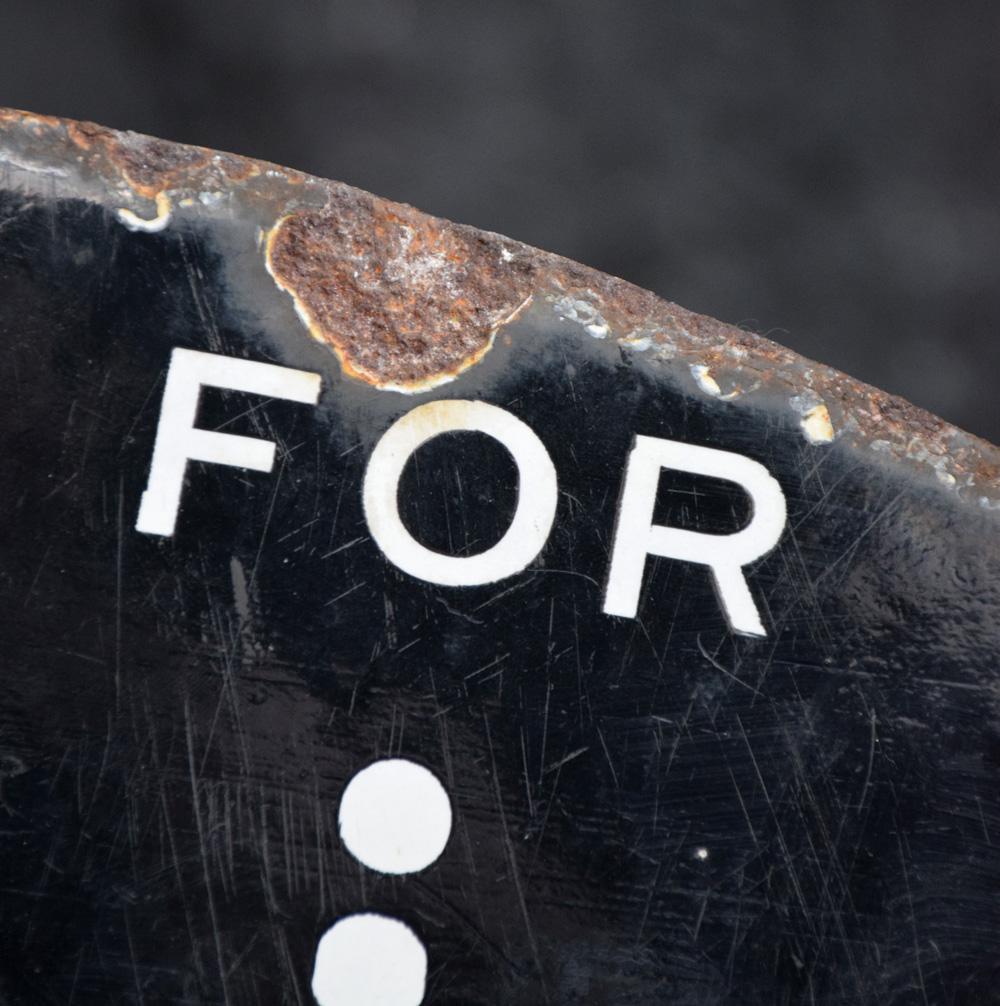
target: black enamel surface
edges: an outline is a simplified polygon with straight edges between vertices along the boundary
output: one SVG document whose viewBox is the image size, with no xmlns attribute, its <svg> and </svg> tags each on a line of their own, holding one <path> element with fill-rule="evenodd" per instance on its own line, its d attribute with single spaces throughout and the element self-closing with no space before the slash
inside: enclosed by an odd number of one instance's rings
<svg viewBox="0 0 1000 1006">
<path fill-rule="evenodd" d="M 1000 551 L 995 516 L 873 453 L 806 442 L 791 409 L 752 409 L 694 394 L 664 365 L 589 337 L 539 310 L 505 331 L 483 363 L 433 392 L 409 397 L 343 379 L 331 354 L 311 341 L 255 256 L 235 254 L 239 229 L 181 226 L 135 235 L 96 205 L 5 197 L 0 206 L 0 542 L 0 662 L 0 1003 L 307 1003 L 316 940 L 340 916 L 367 909 L 404 919 L 428 947 L 428 1004 L 986 1004 L 1000 1001 L 1000 741 L 997 672 Z M 445 588 L 417 581 L 391 567 L 369 537 L 361 507 L 361 480 L 372 445 L 397 416 L 433 398 L 480 398 L 508 409 L 537 431 L 555 463 L 561 491 L 554 532 L 528 571 L 484 588 Z M 748 572 L 769 636 L 754 640 L 730 634 L 705 568 L 651 559 L 638 620 L 610 618 L 600 611 L 623 464 L 635 433 L 718 447 L 760 460 L 783 485 L 790 523 L 778 548 Z M 191 464 L 176 534 L 167 540 L 135 531 L 171 349 L 177 345 L 321 372 L 319 407 L 206 391 L 198 424 L 275 440 L 280 457 L 271 475 Z M 336 826 L 339 795 L 357 769 L 391 753 L 428 765 L 443 781 L 456 811 L 452 840 L 435 866 L 402 880 L 365 871 L 342 847 Z M 444 437 L 421 450 L 403 480 L 403 517 L 416 536 L 440 550 L 477 552 L 503 534 L 516 499 L 510 458 L 481 436 Z M 657 513 L 662 522 L 725 533 L 747 520 L 747 501 L 729 485 L 663 475 Z"/>
</svg>

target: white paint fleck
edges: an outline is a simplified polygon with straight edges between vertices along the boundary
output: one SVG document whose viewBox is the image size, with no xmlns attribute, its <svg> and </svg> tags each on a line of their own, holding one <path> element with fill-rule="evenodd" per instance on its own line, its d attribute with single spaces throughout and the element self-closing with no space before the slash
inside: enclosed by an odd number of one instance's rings
<svg viewBox="0 0 1000 1006">
<path fill-rule="evenodd" d="M 502 248 L 500 254 L 503 262 L 508 263 L 512 261 L 514 257 L 513 253 L 506 248 Z"/>
<path fill-rule="evenodd" d="M 834 438 L 834 431 L 827 406 L 821 403 L 807 412 L 802 418 L 800 423 L 807 440 L 814 444 L 831 443 Z"/>
<path fill-rule="evenodd" d="M 562 297 L 555 302 L 554 307 L 557 314 L 564 320 L 579 324 L 583 327 L 587 334 L 596 339 L 604 339 L 610 332 L 610 327 L 595 305 L 584 300 L 568 297 Z"/>
<path fill-rule="evenodd" d="M 913 438 L 907 446 L 906 451 L 907 457 L 928 465 L 933 469 L 938 480 L 944 485 L 950 488 L 957 485 L 957 480 L 953 474 L 948 471 L 949 461 L 947 456 L 940 450 L 931 450 L 917 438 Z"/>
<path fill-rule="evenodd" d="M 701 364 L 692 364 L 690 367 L 691 374 L 700 389 L 705 393 L 713 397 L 720 398 L 723 396 L 720 386 L 712 375 L 708 366 Z"/>
<path fill-rule="evenodd" d="M 165 192 L 161 192 L 156 195 L 155 200 L 157 215 L 149 219 L 140 217 L 128 208 L 119 208 L 117 212 L 118 219 L 128 229 L 134 232 L 156 233 L 164 230 L 169 224 L 172 213 L 172 205 L 169 197 Z"/>
<path fill-rule="evenodd" d="M 623 337 L 620 341 L 623 346 L 638 352 L 644 352 L 652 348 L 655 344 L 653 335 L 641 330 L 634 330 Z"/>
<path fill-rule="evenodd" d="M 834 439 L 835 433 L 827 405 L 810 389 L 795 397 L 790 400 L 791 407 L 801 416 L 800 426 L 807 441 L 812 444 L 824 444 L 831 443 Z"/>
<path fill-rule="evenodd" d="M 703 364 L 691 364 L 690 369 L 693 378 L 702 392 L 721 401 L 732 401 L 744 393 L 744 389 L 737 384 L 728 392 L 724 392 L 708 366 Z"/>
<path fill-rule="evenodd" d="M 702 846 L 703 847 L 698 847 L 695 851 L 695 858 L 703 862 L 708 860 L 709 856 L 709 852 L 707 848 Z"/>
</svg>

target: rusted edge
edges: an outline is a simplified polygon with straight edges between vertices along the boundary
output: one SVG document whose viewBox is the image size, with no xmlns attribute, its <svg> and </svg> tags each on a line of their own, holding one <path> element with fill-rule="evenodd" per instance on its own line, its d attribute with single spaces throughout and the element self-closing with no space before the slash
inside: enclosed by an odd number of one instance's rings
<svg viewBox="0 0 1000 1006">
<path fill-rule="evenodd" d="M 0 155 L 17 167 L 46 174 L 48 185 L 70 165 L 92 185 L 92 197 L 114 208 L 123 226 L 154 233 L 171 226 L 174 213 L 196 205 L 202 214 L 237 200 L 240 212 L 260 221 L 263 263 L 275 284 L 289 295 L 310 337 L 332 349 L 346 375 L 381 389 L 417 393 L 447 382 L 483 359 L 499 331 L 531 304 L 545 307 L 590 338 L 614 340 L 628 350 L 667 364 L 697 392 L 727 403 L 752 403 L 759 394 L 785 395 L 806 442 L 819 448 L 840 439 L 934 472 L 938 482 L 989 509 L 1000 509 L 1000 451 L 908 402 L 805 359 L 766 338 L 683 309 L 629 283 L 503 237 L 445 221 L 351 187 L 251 159 L 70 120 L 0 108 Z"/>
</svg>

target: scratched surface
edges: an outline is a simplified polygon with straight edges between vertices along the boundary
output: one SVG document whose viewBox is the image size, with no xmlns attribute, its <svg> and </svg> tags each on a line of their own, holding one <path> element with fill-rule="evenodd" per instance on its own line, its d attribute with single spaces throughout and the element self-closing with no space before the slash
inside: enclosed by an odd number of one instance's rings
<svg viewBox="0 0 1000 1006">
<path fill-rule="evenodd" d="M 817 401 L 769 384 L 743 396 L 716 374 L 606 334 L 585 305 L 537 296 L 499 330 L 489 352 L 446 382 L 408 396 L 350 375 L 267 271 L 259 218 L 219 204 L 194 206 L 154 233 L 126 226 L 112 197 L 77 183 L 62 151 L 50 164 L 9 160 L 0 194 L 0 599 L 0 1003 L 308 1003 L 316 940 L 339 916 L 368 909 L 405 920 L 428 948 L 428 1004 L 908 1004 L 978 1006 L 1000 1002 L 1000 544 L 990 481 L 996 450 L 964 438 L 961 471 L 927 448 L 928 427 L 913 424 L 924 454 L 839 433 L 844 414 L 831 402 L 834 432 L 815 422 Z M 526 572 L 489 587 L 444 588 L 412 579 L 388 564 L 368 535 L 361 505 L 361 478 L 373 445 L 396 417 L 432 398 L 481 398 L 511 411 L 538 432 L 559 471 L 559 509 L 547 547 Z M 603 616 L 601 602 L 623 465 L 635 433 L 738 451 L 765 464 L 787 496 L 790 523 L 778 547 L 749 572 L 769 636 L 755 640 L 730 633 L 704 567 L 651 559 L 638 620 Z M 320 372 L 325 385 L 318 408 L 207 390 L 198 425 L 272 439 L 279 448 L 271 475 L 191 464 L 176 535 L 160 539 L 135 532 L 170 350 L 180 346 Z M 434 866 L 403 879 L 367 871 L 342 847 L 336 822 L 340 793 L 357 770 L 390 754 L 425 764 L 444 782 L 456 815 L 449 845 Z M 456 554 L 477 552 L 504 533 L 516 501 L 511 460 L 483 436 L 444 436 L 419 451 L 401 483 L 404 522 L 430 547 Z M 748 519 L 746 500 L 729 484 L 664 475 L 656 509 L 661 523 L 726 534 Z M 965 437 L 939 425 L 930 437 Z"/>
</svg>

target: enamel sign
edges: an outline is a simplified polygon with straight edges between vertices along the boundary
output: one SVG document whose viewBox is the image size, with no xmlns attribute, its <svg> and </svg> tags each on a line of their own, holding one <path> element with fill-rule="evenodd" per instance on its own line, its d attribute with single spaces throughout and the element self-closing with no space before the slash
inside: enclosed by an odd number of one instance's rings
<svg viewBox="0 0 1000 1006">
<path fill-rule="evenodd" d="M 0 1001 L 7 1003 L 274 1003 L 356 1006 L 599 1004 L 988 1004 L 1000 986 L 1000 548 L 996 449 L 844 375 L 573 263 L 354 190 L 245 159 L 20 112 L 0 115 L 0 506 L 0 663 Z"/>
</svg>

